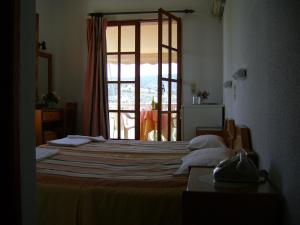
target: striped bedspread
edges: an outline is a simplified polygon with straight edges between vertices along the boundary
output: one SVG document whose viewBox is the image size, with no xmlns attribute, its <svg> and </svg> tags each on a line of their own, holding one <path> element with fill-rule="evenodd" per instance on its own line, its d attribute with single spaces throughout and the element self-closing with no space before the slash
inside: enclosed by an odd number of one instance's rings
<svg viewBox="0 0 300 225">
<path fill-rule="evenodd" d="M 179 167 L 181 157 L 188 153 L 186 142 L 154 142 L 132 141 L 108 141 L 104 143 L 91 143 L 75 147 L 59 147 L 59 153 L 53 156 L 37 162 L 37 183 L 38 225 L 64 225 L 68 224 L 87 225 L 181 225 L 182 205 L 182 193 L 185 189 L 187 184 L 187 177 L 176 177 L 172 175 Z M 45 145 L 40 147 L 52 148 L 51 146 Z"/>
<path fill-rule="evenodd" d="M 113 186 L 122 184 L 127 185 L 154 187 L 152 186 L 175 186 L 186 183 L 186 179 L 179 177 L 174 177 L 173 174 L 179 167 L 181 162 L 180 159 L 188 153 L 187 146 L 188 142 L 151 142 L 131 140 L 112 140 L 105 142 L 92 142 L 81 146 L 73 147 L 59 147 L 59 153 L 52 157 L 43 160 L 37 163 L 38 181 L 42 181 L 58 183 L 62 182 L 71 183 L 82 181 L 86 184 L 109 185 Z M 43 147 L 52 148 L 48 144 Z"/>
</svg>

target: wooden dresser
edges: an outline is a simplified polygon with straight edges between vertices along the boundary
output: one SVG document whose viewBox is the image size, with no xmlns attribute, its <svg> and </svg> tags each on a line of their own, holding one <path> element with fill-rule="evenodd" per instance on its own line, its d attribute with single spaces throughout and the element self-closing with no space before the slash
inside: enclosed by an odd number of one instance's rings
<svg viewBox="0 0 300 225">
<path fill-rule="evenodd" d="M 35 110 L 35 122 L 36 144 L 37 146 L 41 144 L 47 143 L 47 141 L 63 137 L 69 134 L 76 134 L 76 119 L 77 103 L 66 103 L 64 108 L 56 108 L 52 109 L 44 108 Z"/>
</svg>

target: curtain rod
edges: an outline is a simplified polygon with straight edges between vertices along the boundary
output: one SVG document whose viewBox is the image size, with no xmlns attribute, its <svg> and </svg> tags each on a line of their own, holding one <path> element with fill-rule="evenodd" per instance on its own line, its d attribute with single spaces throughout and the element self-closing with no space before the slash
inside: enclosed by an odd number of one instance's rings
<svg viewBox="0 0 300 225">
<path fill-rule="evenodd" d="M 158 13 L 158 11 L 137 11 L 133 12 L 108 12 L 100 13 L 102 12 L 89 13 L 88 15 L 90 16 L 101 17 L 105 15 L 119 15 L 123 14 L 121 15 L 130 14 L 143 14 Z M 190 9 L 186 9 L 184 10 L 174 10 L 168 11 L 166 12 L 175 13 L 192 13 L 195 11 Z"/>
</svg>

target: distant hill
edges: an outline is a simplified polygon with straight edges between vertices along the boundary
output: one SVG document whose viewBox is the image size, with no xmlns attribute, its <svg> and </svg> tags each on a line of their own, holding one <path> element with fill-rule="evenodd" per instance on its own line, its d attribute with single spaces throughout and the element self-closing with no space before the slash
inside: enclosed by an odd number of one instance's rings
<svg viewBox="0 0 300 225">
<path fill-rule="evenodd" d="M 152 88 L 157 88 L 157 77 L 155 80 L 154 75 L 150 74 L 146 74 L 145 76 L 144 73 L 140 79 L 141 85 L 141 87 L 149 88 L 147 87 Z"/>
</svg>

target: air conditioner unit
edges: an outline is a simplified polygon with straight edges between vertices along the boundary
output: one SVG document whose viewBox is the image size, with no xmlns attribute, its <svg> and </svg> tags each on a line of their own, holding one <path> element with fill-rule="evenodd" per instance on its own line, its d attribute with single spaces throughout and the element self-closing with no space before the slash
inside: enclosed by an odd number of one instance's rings
<svg viewBox="0 0 300 225">
<path fill-rule="evenodd" d="M 220 18 L 224 17 L 223 16 L 225 1 L 226 0 L 212 0 L 212 12 L 213 16 Z"/>
</svg>

